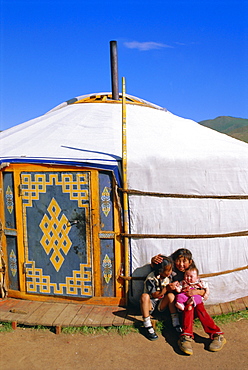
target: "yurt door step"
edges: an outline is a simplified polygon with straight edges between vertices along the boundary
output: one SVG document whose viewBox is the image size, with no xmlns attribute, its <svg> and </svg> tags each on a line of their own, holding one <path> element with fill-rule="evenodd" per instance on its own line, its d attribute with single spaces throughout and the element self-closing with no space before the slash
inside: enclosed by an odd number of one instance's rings
<svg viewBox="0 0 248 370">
<path fill-rule="evenodd" d="M 121 224 L 120 211 L 117 202 L 112 171 L 64 166 L 14 164 L 3 170 L 2 183 L 4 208 L 0 210 L 0 216 L 3 221 L 2 248 L 7 267 L 6 274 L 6 282 L 9 297 L 22 298 L 46 301 L 55 300 L 77 301 L 81 300 L 89 304 L 118 304 L 123 301 L 123 287 L 115 280 L 122 262 L 122 250 L 121 241 L 119 237 Z"/>
</svg>

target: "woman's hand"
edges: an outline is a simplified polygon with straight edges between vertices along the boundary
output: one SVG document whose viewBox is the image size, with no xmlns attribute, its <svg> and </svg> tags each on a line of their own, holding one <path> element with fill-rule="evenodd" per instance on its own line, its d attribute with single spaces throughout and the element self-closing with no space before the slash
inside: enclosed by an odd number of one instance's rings
<svg viewBox="0 0 248 370">
<path fill-rule="evenodd" d="M 152 256 L 151 263 L 152 265 L 156 264 L 154 265 L 161 263 L 163 260 L 163 256 L 162 258 L 161 254 L 159 254 L 157 255 L 153 257 Z"/>
</svg>

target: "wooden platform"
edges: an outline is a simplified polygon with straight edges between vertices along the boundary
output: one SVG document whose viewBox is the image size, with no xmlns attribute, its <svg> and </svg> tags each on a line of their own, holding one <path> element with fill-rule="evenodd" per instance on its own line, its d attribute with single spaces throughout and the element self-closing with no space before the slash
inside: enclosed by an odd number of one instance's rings
<svg viewBox="0 0 248 370">
<path fill-rule="evenodd" d="M 77 303 L 57 303 L 32 301 L 10 298 L 0 300 L 0 322 L 11 322 L 14 329 L 19 324 L 30 326 L 47 326 L 56 328 L 56 333 L 60 332 L 62 327 L 78 327 L 85 326 L 94 327 L 101 326 L 105 327 L 112 326 L 133 325 L 142 322 L 142 318 L 138 309 L 128 309 L 116 306 L 94 306 Z M 248 309 L 248 297 L 244 297 L 232 302 L 222 303 L 217 305 L 205 306 L 210 315 L 217 315 L 240 311 Z"/>
</svg>

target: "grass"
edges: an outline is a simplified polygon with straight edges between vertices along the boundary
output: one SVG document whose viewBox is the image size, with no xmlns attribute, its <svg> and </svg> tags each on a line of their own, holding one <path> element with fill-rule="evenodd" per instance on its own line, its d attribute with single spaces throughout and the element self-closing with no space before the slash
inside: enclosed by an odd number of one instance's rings
<svg viewBox="0 0 248 370">
<path fill-rule="evenodd" d="M 131 333 L 138 332 L 138 329 L 132 326 L 129 326 L 124 325 L 120 326 L 102 327 L 89 327 L 85 326 L 79 327 L 68 327 L 62 328 L 62 333 L 69 334 L 79 334 L 88 335 L 103 334 L 101 335 L 108 334 L 118 334 L 122 336 L 126 335 Z"/>
<path fill-rule="evenodd" d="M 246 311 L 241 311 L 233 313 L 224 314 L 220 315 L 212 316 L 213 319 L 217 325 L 221 325 L 226 324 L 231 322 L 235 322 L 245 319 L 243 320 L 248 320 L 248 310 L 244 310 Z M 200 326 L 201 324 L 199 320 L 197 318 L 195 321 L 195 324 Z"/>
<path fill-rule="evenodd" d="M 78 327 L 66 327 L 62 328 L 62 333 L 67 334 L 71 334 L 94 335 L 98 334 L 100 335 L 117 334 L 123 336 L 127 335 L 131 333 L 138 333 L 140 324 L 131 326 L 124 325 L 120 326 L 102 327 L 90 327 L 86 326 Z M 246 310 L 233 313 L 231 313 L 213 316 L 214 321 L 217 325 L 221 325 L 226 324 L 232 322 L 237 322 L 241 320 L 248 320 L 248 310 Z M 0 332 L 9 332 L 13 331 L 11 323 L 7 322 L 0 322 Z M 31 327 L 21 325 L 18 327 L 27 328 L 31 328 L 34 330 L 50 330 L 54 331 L 54 328 L 39 325 Z M 163 321 L 157 321 L 156 328 L 156 333 L 162 333 L 165 326 Z M 195 327 L 201 327 L 200 319 L 195 319 Z"/>
<path fill-rule="evenodd" d="M 0 323 L 0 332 L 9 332 L 13 330 L 12 327 L 11 323 L 7 322 L 4 322 Z"/>
</svg>

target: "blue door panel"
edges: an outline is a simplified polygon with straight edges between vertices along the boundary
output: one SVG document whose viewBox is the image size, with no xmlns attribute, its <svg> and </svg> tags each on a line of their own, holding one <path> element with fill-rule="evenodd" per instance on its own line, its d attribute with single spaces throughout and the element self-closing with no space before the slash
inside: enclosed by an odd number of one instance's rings
<svg viewBox="0 0 248 370">
<path fill-rule="evenodd" d="M 90 172 L 61 172 L 33 173 L 23 172 L 21 176 L 26 246 L 26 278 L 27 292 L 32 293 L 64 296 L 89 297 L 93 295 L 91 251 L 90 234 L 90 197 L 89 190 Z"/>
</svg>

